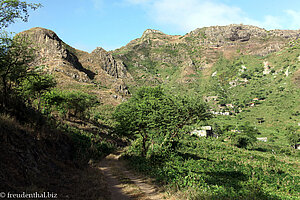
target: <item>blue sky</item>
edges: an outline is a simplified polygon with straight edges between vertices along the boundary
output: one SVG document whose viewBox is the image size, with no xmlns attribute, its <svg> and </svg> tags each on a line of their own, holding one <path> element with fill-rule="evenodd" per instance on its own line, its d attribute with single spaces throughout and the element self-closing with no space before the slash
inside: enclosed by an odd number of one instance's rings
<svg viewBox="0 0 300 200">
<path fill-rule="evenodd" d="M 30 13 L 29 23 L 18 22 L 11 25 L 8 30 L 14 32 L 18 32 L 29 29 L 33 27 L 42 27 L 50 29 L 56 32 L 61 39 L 70 45 L 78 49 L 90 52 L 97 47 L 102 47 L 107 50 L 112 50 L 125 45 L 132 40 L 141 36 L 144 31 L 149 28 L 153 29 L 157 29 L 167 34 L 178 35 L 183 35 L 197 28 L 215 25 L 241 24 L 239 23 L 254 25 L 268 29 L 300 29 L 300 0 L 189 0 L 38 0 L 27 0 L 27 2 L 40 2 L 44 7 Z"/>
</svg>

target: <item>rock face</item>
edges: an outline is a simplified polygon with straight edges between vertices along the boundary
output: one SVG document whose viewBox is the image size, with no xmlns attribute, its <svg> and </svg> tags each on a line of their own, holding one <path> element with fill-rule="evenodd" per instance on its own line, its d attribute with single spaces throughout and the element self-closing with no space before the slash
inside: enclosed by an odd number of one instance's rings
<svg viewBox="0 0 300 200">
<path fill-rule="evenodd" d="M 57 79 L 59 79 L 62 84 L 75 81 L 87 83 L 91 84 L 96 81 L 100 81 L 106 88 L 115 90 L 115 84 L 121 82 L 122 88 L 127 88 L 126 83 L 115 79 L 125 79 L 131 77 L 122 61 L 114 58 L 112 54 L 99 47 L 90 54 L 73 48 L 66 44 L 58 37 L 56 33 L 50 30 L 42 28 L 33 28 L 18 34 L 21 35 L 27 36 L 36 50 L 36 58 L 33 65 L 42 65 L 46 66 L 49 73 L 57 74 Z M 119 93 L 129 94 L 127 89 L 118 90 Z"/>
<path fill-rule="evenodd" d="M 289 41 L 298 39 L 300 34 L 300 30 L 267 30 L 255 26 L 234 24 L 226 26 L 216 26 L 200 28 L 193 31 L 183 36 L 177 35 L 167 35 L 160 31 L 151 29 L 147 29 L 140 38 L 133 40 L 125 46 L 114 51 L 108 52 L 100 47 L 89 53 L 77 50 L 64 43 L 53 31 L 41 28 L 34 28 L 22 33 L 29 36 L 37 48 L 37 58 L 35 64 L 49 66 L 48 71 L 59 75 L 63 84 L 71 80 L 91 84 L 95 84 L 103 90 L 106 89 L 114 92 L 121 96 L 129 94 L 128 87 L 132 86 L 135 87 L 139 84 L 153 85 L 163 83 L 173 82 L 182 83 L 189 83 L 195 81 L 200 70 L 205 76 L 210 74 L 209 70 L 218 59 L 222 56 L 229 59 L 241 55 L 252 55 L 265 56 L 271 53 L 279 51 L 285 47 Z"/>
<path fill-rule="evenodd" d="M 146 32 L 145 30 L 141 38 L 143 39 L 148 37 L 152 37 L 153 35 L 157 35 L 155 36 L 160 35 L 167 35 L 162 32 L 158 30 L 151 29 L 147 29 Z"/>
<path fill-rule="evenodd" d="M 47 66 L 50 73 L 60 72 L 67 76 L 77 80 L 81 82 L 88 82 L 93 79 L 95 74 L 83 67 L 81 63 L 79 62 L 75 52 L 73 52 L 71 47 L 66 44 L 52 31 L 47 29 L 41 28 L 34 28 L 19 34 L 27 36 L 32 43 L 32 47 L 36 49 L 36 57 L 34 65 L 43 65 Z"/>
<path fill-rule="evenodd" d="M 263 39 L 274 37 L 277 37 L 283 39 L 287 39 L 296 38 L 299 36 L 300 32 L 299 30 L 272 30 L 268 31 L 262 28 L 257 27 L 255 26 L 247 25 L 243 25 L 231 24 L 233 25 L 223 26 L 216 26 L 201 28 L 199 28 L 193 31 L 186 35 L 195 36 L 196 36 L 200 34 L 206 34 L 204 35 L 208 38 L 207 39 L 211 40 L 215 39 L 216 41 L 223 42 L 230 40 L 231 41 L 240 41 L 242 42 L 250 40 L 250 38 Z"/>
<path fill-rule="evenodd" d="M 241 25 L 234 24 L 226 26 L 213 26 L 211 27 L 199 28 L 185 35 L 185 37 L 192 38 L 198 38 L 197 42 L 202 45 L 210 47 L 217 47 L 230 48 L 236 46 L 243 48 L 247 46 L 249 53 L 254 55 L 265 56 L 270 53 L 278 51 L 284 47 L 289 40 L 297 39 L 300 34 L 300 30 L 272 30 L 268 31 L 264 29 L 255 26 L 247 25 Z"/>
<path fill-rule="evenodd" d="M 117 78 L 126 78 L 127 76 L 127 72 L 126 68 L 124 64 L 121 60 L 116 60 L 112 55 L 112 54 L 104 50 L 103 48 L 99 47 L 98 47 L 90 54 L 89 59 L 90 62 L 95 64 L 99 66 L 110 75 Z"/>
</svg>

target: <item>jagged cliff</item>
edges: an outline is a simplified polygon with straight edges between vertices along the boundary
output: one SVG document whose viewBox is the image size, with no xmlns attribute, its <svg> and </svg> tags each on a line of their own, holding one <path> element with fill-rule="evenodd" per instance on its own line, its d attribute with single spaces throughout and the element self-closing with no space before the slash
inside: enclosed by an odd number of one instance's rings
<svg viewBox="0 0 300 200">
<path fill-rule="evenodd" d="M 143 85 L 154 85 L 162 83 L 177 83 L 181 84 L 190 83 L 197 81 L 200 72 L 204 77 L 210 75 L 213 64 L 221 57 L 230 58 L 237 57 L 241 55 L 250 55 L 265 56 L 281 50 L 287 46 L 290 42 L 298 39 L 300 32 L 299 30 L 272 30 L 268 31 L 259 27 L 247 25 L 229 25 L 227 26 L 216 26 L 199 28 L 182 36 L 178 35 L 169 35 L 157 30 L 147 29 L 140 38 L 133 40 L 125 46 L 110 52 L 105 51 L 101 46 L 89 53 L 75 49 L 64 43 L 53 31 L 41 28 L 34 28 L 20 33 L 28 36 L 37 50 L 37 56 L 34 64 L 48 66 L 47 70 L 55 75 L 60 85 L 70 88 L 75 87 L 76 84 L 84 85 L 95 84 L 98 88 L 92 91 L 102 97 L 108 94 L 105 101 L 119 100 L 129 94 L 128 87 L 137 87 Z M 296 76 L 295 80 L 299 80 Z"/>
<path fill-rule="evenodd" d="M 272 30 L 268 31 L 259 27 L 247 25 L 233 25 L 224 26 L 216 26 L 199 28 L 183 36 L 177 35 L 168 35 L 156 30 L 149 29 L 144 32 L 141 38 L 136 39 L 132 41 L 125 46 L 112 52 L 114 55 L 125 63 L 130 73 L 137 79 L 140 77 L 142 79 L 141 84 L 155 84 L 169 82 L 187 83 L 194 82 L 197 78 L 199 73 L 207 76 L 211 74 L 211 67 L 219 58 L 224 57 L 229 59 L 243 55 L 265 56 L 279 51 L 288 46 L 290 41 L 294 41 L 298 39 L 300 32 L 299 30 Z"/>
<path fill-rule="evenodd" d="M 56 79 L 59 83 L 59 87 L 74 89 L 78 86 L 75 85 L 86 85 L 84 86 L 92 85 L 96 86 L 95 90 L 89 91 L 96 94 L 101 98 L 106 98 L 107 102 L 116 100 L 115 96 L 125 96 L 129 94 L 127 87 L 125 82 L 131 80 L 131 76 L 127 71 L 126 67 L 120 59 L 115 59 L 111 54 L 100 47 L 96 49 L 90 54 L 86 52 L 75 49 L 65 43 L 58 37 L 56 33 L 50 30 L 42 28 L 33 28 L 18 34 L 27 37 L 36 51 L 36 57 L 33 65 L 44 65 L 49 73 L 54 74 Z M 97 91 L 97 87 L 102 88 L 102 92 Z M 113 95 L 106 95 L 111 93 Z"/>
</svg>

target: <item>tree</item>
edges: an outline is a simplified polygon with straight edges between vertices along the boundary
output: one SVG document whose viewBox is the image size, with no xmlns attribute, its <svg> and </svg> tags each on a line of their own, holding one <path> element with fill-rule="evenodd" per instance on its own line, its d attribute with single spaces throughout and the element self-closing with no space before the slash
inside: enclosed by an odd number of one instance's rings
<svg viewBox="0 0 300 200">
<path fill-rule="evenodd" d="M 34 73 L 34 68 L 30 68 L 29 65 L 34 59 L 34 49 L 29 47 L 29 43 L 26 37 L 21 36 L 17 36 L 13 39 L 5 36 L 0 38 L 0 79 L 1 77 L 0 84 L 0 89 L 3 94 L 2 100 L 1 102 L 4 107 L 7 102 L 7 100 L 12 93 L 12 90 L 18 86 L 24 79 Z"/>
<path fill-rule="evenodd" d="M 249 122 L 245 122 L 237 127 L 238 130 L 242 132 L 241 133 L 237 133 L 233 138 L 233 144 L 238 147 L 241 148 L 245 148 L 250 145 L 257 141 L 256 136 L 258 134 L 258 130 L 255 127 L 251 126 Z"/>
<path fill-rule="evenodd" d="M 35 4 L 29 3 L 24 2 L 26 1 L 12 0 L 0 0 L 0 29 L 6 28 L 9 24 L 14 23 L 16 19 L 20 19 L 25 22 L 27 22 L 29 16 L 28 11 L 30 9 L 35 10 L 40 7 L 41 7 L 41 4 L 39 4 L 33 3 Z"/>
<path fill-rule="evenodd" d="M 49 91 L 56 86 L 56 82 L 52 76 L 48 74 L 44 74 L 43 72 L 37 70 L 36 74 L 32 74 L 32 75 L 27 77 L 21 82 L 19 87 L 17 89 L 22 96 L 29 101 L 32 101 L 36 99 L 38 100 L 38 110 L 40 110 L 41 97 L 43 93 Z"/>
<path fill-rule="evenodd" d="M 299 128 L 298 128 L 294 126 L 291 126 L 287 127 L 287 132 L 288 130 L 287 137 L 289 144 L 295 148 L 296 148 L 296 145 L 300 143 L 300 133 Z"/>
<path fill-rule="evenodd" d="M 16 87 L 22 81 L 24 77 L 28 76 L 30 73 L 29 63 L 33 62 L 33 49 L 29 48 L 29 44 L 27 38 L 19 36 L 13 38 L 3 31 L 9 24 L 14 23 L 16 19 L 20 19 L 24 21 L 28 21 L 28 10 L 31 9 L 35 10 L 42 5 L 36 4 L 26 3 L 25 1 L 13 0 L 0 0 L 0 61 L 0 89 L 1 93 L 0 104 L 3 108 L 7 104 L 7 100 L 12 93 L 12 89 Z"/>
<path fill-rule="evenodd" d="M 67 108 L 69 112 L 69 114 L 72 112 L 74 116 L 80 115 L 78 116 L 80 117 L 84 117 L 84 112 L 90 108 L 95 106 L 99 103 L 97 98 L 95 95 L 91 95 L 83 92 L 79 92 L 79 91 L 77 92 L 66 92 L 66 96 Z"/>
<path fill-rule="evenodd" d="M 121 104 L 117 107 L 114 116 L 118 124 L 117 127 L 117 132 L 134 139 L 141 138 L 142 144 L 142 149 L 141 154 L 145 157 L 149 147 L 149 141 L 156 137 L 160 138 L 162 142 L 162 145 L 170 145 L 168 146 L 175 149 L 174 145 L 179 138 L 184 126 L 195 123 L 200 120 L 205 120 L 211 116 L 207 112 L 207 107 L 200 99 L 184 96 L 179 96 L 168 94 L 160 87 L 141 87 L 128 101 Z"/>
<path fill-rule="evenodd" d="M 95 95 L 91 95 L 83 92 L 69 91 L 50 90 L 52 91 L 47 92 L 42 96 L 42 100 L 44 104 L 44 105 L 47 109 L 54 108 L 65 115 L 70 116 L 72 115 L 75 116 L 79 115 L 79 117 L 83 117 L 86 110 L 97 105 L 99 103 L 97 98 Z"/>
</svg>

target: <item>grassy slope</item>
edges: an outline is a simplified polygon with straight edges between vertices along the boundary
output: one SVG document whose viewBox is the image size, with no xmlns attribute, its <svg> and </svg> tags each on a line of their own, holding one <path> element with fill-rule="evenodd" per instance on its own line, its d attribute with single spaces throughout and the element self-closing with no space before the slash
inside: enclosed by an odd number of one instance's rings
<svg viewBox="0 0 300 200">
<path fill-rule="evenodd" d="M 294 47 L 286 47 L 282 51 L 263 57 L 259 56 L 247 55 L 247 44 L 241 43 L 236 43 L 236 46 L 227 48 L 223 53 L 198 44 L 198 40 L 203 40 L 203 35 L 199 35 L 183 38 L 180 43 L 174 43 L 161 37 L 158 41 L 155 39 L 163 36 L 160 35 L 151 35 L 147 43 L 144 38 L 133 41 L 133 43 L 113 52 L 115 56 L 119 56 L 125 63 L 135 80 L 135 85 L 128 85 L 133 93 L 139 87 L 143 85 L 156 85 L 160 84 L 170 89 L 179 93 L 197 93 L 206 96 L 215 95 L 219 96 L 218 102 L 212 102 L 211 106 L 218 110 L 216 106 L 221 103 L 231 103 L 237 105 L 236 110 L 240 109 L 244 111 L 234 117 L 227 117 L 227 121 L 232 121 L 231 123 L 235 124 L 246 121 L 250 122 L 259 129 L 263 136 L 273 137 L 277 144 L 287 144 L 285 129 L 289 126 L 296 126 L 300 121 L 298 113 L 300 109 L 300 96 L 299 91 L 293 81 L 293 77 L 295 72 L 300 69 L 300 64 L 298 59 L 300 52 L 297 42 Z M 249 76 L 247 84 L 243 84 L 230 88 L 229 82 L 237 80 L 242 80 L 246 75 Z M 264 66 L 264 62 L 268 62 L 270 67 L 273 71 L 269 74 L 263 76 Z M 265 101 L 258 101 L 254 107 L 246 106 L 255 98 L 261 98 L 265 98 Z M 267 41 L 257 41 L 262 47 L 265 43 L 272 42 L 284 42 L 277 38 L 274 38 Z M 227 97 L 224 97 L 224 93 L 220 92 L 220 87 L 224 87 Z M 262 118 L 266 121 L 262 124 L 259 124 L 257 118 Z M 243 65 L 247 68 L 244 73 L 239 71 Z M 211 77 L 212 72 L 217 72 L 216 77 Z M 289 69 L 289 76 L 284 75 L 287 69 Z M 227 51 L 233 51 L 229 57 Z M 193 64 L 189 66 L 191 60 Z M 220 117 L 221 122 L 224 117 Z"/>
<path fill-rule="evenodd" d="M 265 57 L 241 56 L 232 61 L 224 60 L 216 64 L 213 71 L 217 71 L 217 77 L 211 77 L 207 87 L 207 95 L 220 95 L 221 93 L 212 89 L 216 82 L 220 83 L 226 91 L 228 98 L 219 99 L 219 102 L 213 102 L 218 104 L 221 102 L 234 104 L 238 110 L 243 111 L 231 117 L 219 117 L 221 121 L 225 118 L 233 124 L 248 121 L 257 127 L 263 136 L 273 137 L 274 143 L 287 145 L 287 141 L 285 135 L 287 133 L 286 129 L 290 126 L 296 126 L 299 122 L 300 100 L 300 90 L 294 82 L 293 77 L 295 72 L 300 69 L 300 64 L 298 57 L 300 52 L 300 48 L 287 48 L 280 52 Z M 229 82 L 237 79 L 242 80 L 242 73 L 249 76 L 247 84 L 242 84 L 235 87 L 230 87 Z M 271 70 L 270 74 L 263 75 L 263 65 L 267 60 Z M 239 72 L 242 65 L 248 68 L 245 72 Z M 257 118 L 262 118 L 266 121 L 259 125 Z M 254 98 L 264 98 L 264 101 L 253 101 Z M 255 106 L 246 105 L 254 102 Z M 287 68 L 289 72 L 288 77 L 286 74 Z"/>
<path fill-rule="evenodd" d="M 161 184 L 178 193 L 179 198 L 185 199 L 189 198 L 194 199 L 297 199 L 300 193 L 299 182 L 299 152 L 290 148 L 286 136 L 288 126 L 297 126 L 300 121 L 299 115 L 300 107 L 300 91 L 294 80 L 294 74 L 299 72 L 300 64 L 298 58 L 300 54 L 300 49 L 298 45 L 288 46 L 282 50 L 264 57 L 260 56 L 247 55 L 247 45 L 237 45 L 236 49 L 232 48 L 231 53 L 205 50 L 200 46 L 193 46 L 194 38 L 188 38 L 187 43 L 177 44 L 169 47 L 163 44 L 148 46 L 144 44 L 139 48 L 127 47 L 115 52 L 115 55 L 124 58 L 125 62 L 136 81 L 137 85 L 131 86 L 132 90 L 142 85 L 154 85 L 161 84 L 177 93 L 199 93 L 204 96 L 219 95 L 218 101 L 209 103 L 212 108 L 218 111 L 220 103 L 235 104 L 235 110 L 242 110 L 231 116 L 215 116 L 208 124 L 215 122 L 220 125 L 229 124 L 235 127 L 245 122 L 249 122 L 258 129 L 261 134 L 256 137 L 268 137 L 268 143 L 258 142 L 249 149 L 239 149 L 219 140 L 198 139 L 187 136 L 181 143 L 181 147 L 169 155 L 155 155 L 147 160 L 134 153 L 137 149 L 130 148 L 126 155 L 132 167 L 154 178 Z M 192 59 L 195 65 L 193 72 L 184 74 L 186 63 L 184 63 L 187 56 Z M 245 77 L 249 79 L 247 83 L 232 87 L 229 83 L 233 81 L 241 82 Z M 268 62 L 271 73 L 264 75 L 264 62 Z M 182 76 L 190 78 L 190 81 L 182 81 Z M 259 124 L 257 118 L 264 118 L 264 122 Z M 263 98 L 263 101 L 253 101 L 253 98 Z M 244 72 L 239 71 L 243 65 L 247 68 Z M 213 72 L 217 72 L 216 77 L 211 76 Z M 287 68 L 289 72 L 288 77 L 286 73 Z M 255 106 L 249 106 L 254 102 Z"/>
<path fill-rule="evenodd" d="M 137 170 L 154 178 L 160 184 L 171 191 L 179 199 L 298 199 L 300 192 L 299 184 L 300 179 L 299 174 L 299 162 L 296 150 L 288 156 L 283 153 L 272 154 L 268 150 L 268 146 L 262 143 L 260 145 L 265 151 L 250 150 L 240 149 L 214 139 L 196 138 L 187 135 L 180 143 L 178 150 L 167 155 L 153 155 L 149 160 L 138 156 L 133 153 L 128 153 L 125 157 L 130 161 L 130 165 Z"/>
</svg>

